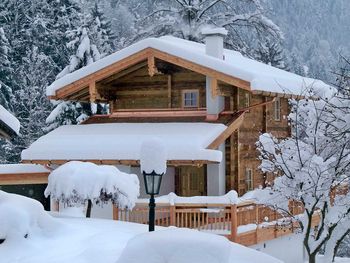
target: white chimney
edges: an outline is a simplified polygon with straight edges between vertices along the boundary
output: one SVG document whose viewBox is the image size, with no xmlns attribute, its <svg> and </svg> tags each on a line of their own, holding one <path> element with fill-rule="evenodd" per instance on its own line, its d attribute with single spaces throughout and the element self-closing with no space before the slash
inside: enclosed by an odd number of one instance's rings
<svg viewBox="0 0 350 263">
<path fill-rule="evenodd" d="M 202 35 L 206 36 L 205 37 L 206 50 L 206 54 L 218 58 L 223 59 L 223 50 L 224 50 L 223 46 L 223 42 L 224 38 L 227 34 L 227 30 L 226 29 L 221 27 L 222 28 L 207 28 L 202 30 Z"/>
<path fill-rule="evenodd" d="M 205 44 L 206 54 L 217 58 L 222 60 L 224 59 L 223 54 L 224 49 L 223 46 L 224 38 L 227 34 L 227 30 L 223 28 L 207 28 L 202 30 L 202 33 L 205 37 Z M 206 97 L 207 119 L 213 120 L 217 119 L 219 114 L 224 108 L 224 97 L 220 96 L 213 96 L 212 93 L 211 86 L 212 80 L 210 76 L 206 76 Z"/>
</svg>

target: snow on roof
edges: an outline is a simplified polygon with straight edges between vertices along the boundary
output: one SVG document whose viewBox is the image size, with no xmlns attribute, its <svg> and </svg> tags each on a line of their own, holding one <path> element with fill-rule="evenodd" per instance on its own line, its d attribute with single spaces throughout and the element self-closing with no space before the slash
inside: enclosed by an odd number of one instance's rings
<svg viewBox="0 0 350 263">
<path fill-rule="evenodd" d="M 168 160 L 204 160 L 218 162 L 222 161 L 222 152 L 215 150 L 209 150 L 205 148 L 222 132 L 227 128 L 222 124 L 200 123 L 109 123 L 106 124 L 68 125 L 60 127 L 35 141 L 29 148 L 23 151 L 21 156 L 23 160 L 140 160 L 140 150 L 142 142 L 152 137 L 156 137 L 163 141 L 167 154 Z"/>
<path fill-rule="evenodd" d="M 301 95 L 305 95 L 305 89 L 313 87 L 317 95 L 321 96 L 333 88 L 321 81 L 300 76 L 245 57 L 241 53 L 228 49 L 224 49 L 224 55 L 225 59 L 223 60 L 205 54 L 205 45 L 203 44 L 178 38 L 171 36 L 166 36 L 158 38 L 147 38 L 114 53 L 85 67 L 67 75 L 55 81 L 47 88 L 46 92 L 48 96 L 54 96 L 56 91 L 61 88 L 125 58 L 147 48 L 153 48 L 184 59 L 234 77 L 250 82 L 252 91 L 260 91 L 275 92 L 284 94 Z"/>
<path fill-rule="evenodd" d="M 2 121 L 4 123 L 12 130 L 17 134 L 19 134 L 20 127 L 20 123 L 16 117 L 15 117 L 2 106 L 0 104 L 0 121 Z"/>
<path fill-rule="evenodd" d="M 48 173 L 51 171 L 41 165 L 33 164 L 1 164 L 0 167 L 0 174 L 18 174 L 37 173 Z"/>
</svg>

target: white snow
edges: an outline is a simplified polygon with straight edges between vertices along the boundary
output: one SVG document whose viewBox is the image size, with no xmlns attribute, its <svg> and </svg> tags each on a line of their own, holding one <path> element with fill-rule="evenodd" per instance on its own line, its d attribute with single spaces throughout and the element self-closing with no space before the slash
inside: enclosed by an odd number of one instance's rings
<svg viewBox="0 0 350 263">
<path fill-rule="evenodd" d="M 99 165 L 87 162 L 72 161 L 60 166 L 51 173 L 48 178 L 48 185 L 45 191 L 45 196 L 50 196 L 52 199 L 59 200 L 65 203 L 70 204 L 78 203 L 82 204 L 89 200 L 96 203 L 101 202 L 101 194 L 104 193 L 108 196 L 111 196 L 111 200 L 121 208 L 127 208 L 132 209 L 139 195 L 139 181 L 137 176 L 133 174 L 129 174 L 119 171 L 115 166 Z"/>
<path fill-rule="evenodd" d="M 270 263 L 276 263 L 280 261 L 269 256 L 256 251 L 231 242 L 227 238 L 216 235 L 210 234 L 188 229 L 170 229 L 138 235 L 129 241 L 125 249 L 117 262 L 118 263 L 138 263 L 142 262 L 153 263 L 190 263 L 194 262 L 209 263 L 245 263 L 249 262 Z"/>
<path fill-rule="evenodd" d="M 140 151 L 142 142 L 154 137 L 156 137 L 163 141 L 167 154 L 167 160 L 205 160 L 219 162 L 222 160 L 222 152 L 215 150 L 209 150 L 205 148 L 219 135 L 227 128 L 222 124 L 198 123 L 112 123 L 106 124 L 70 125 L 62 126 L 35 141 L 30 147 L 22 152 L 22 160 L 140 160 Z"/>
<path fill-rule="evenodd" d="M 236 263 L 265 262 L 274 263 L 282 262 L 269 256 L 251 249 L 229 242 L 226 238 L 215 235 L 202 233 L 194 230 L 170 228 L 156 228 L 157 232 L 147 233 L 147 225 L 136 224 L 118 221 L 96 219 L 74 218 L 55 218 L 49 215 L 37 201 L 24 197 L 0 191 L 0 239 L 6 239 L 0 246 L 1 263 L 8 263 L 18 262 L 23 263 L 64 263 L 68 262 L 81 263 L 93 263 L 97 262 L 112 263 L 144 262 L 151 263 L 171 262 L 182 263 L 192 262 L 211 263 L 219 262 Z"/>
<path fill-rule="evenodd" d="M 136 43 L 104 58 L 57 80 L 48 87 L 46 91 L 48 96 L 53 96 L 57 90 L 82 78 L 111 65 L 131 55 L 148 48 L 153 48 L 209 68 L 228 75 L 250 82 L 252 91 L 260 91 L 275 92 L 284 94 L 305 95 L 306 88 L 312 86 L 316 94 L 320 96 L 333 88 L 321 81 L 300 76 L 256 61 L 243 56 L 238 52 L 226 49 L 224 51 L 225 60 L 223 60 L 210 56 L 205 53 L 205 45 L 199 43 L 170 36 L 166 36 L 158 38 L 147 38 Z"/>
<path fill-rule="evenodd" d="M 50 170 L 41 165 L 33 164 L 1 164 L 0 167 L 0 174 L 18 174 L 37 173 L 46 173 L 50 172 Z"/>
<path fill-rule="evenodd" d="M 166 173 L 167 163 L 167 155 L 165 147 L 163 141 L 157 138 L 151 138 L 141 143 L 143 144 L 141 146 L 140 160 L 140 164 L 141 172 L 152 173 L 153 171 L 157 173 L 158 174 L 164 174 Z"/>
<path fill-rule="evenodd" d="M 20 127 L 20 123 L 18 119 L 15 117 L 2 106 L 0 104 L 0 120 L 3 122 L 11 129 L 17 134 L 19 134 Z"/>
<path fill-rule="evenodd" d="M 44 211 L 42 204 L 35 200 L 29 198 L 14 194 L 10 194 L 0 190 L 0 239 L 4 239 L 8 241 L 15 242 L 26 237 L 29 238 L 33 232 L 38 231 L 43 231 L 50 232 L 52 227 L 55 223 L 53 219 Z"/>
<path fill-rule="evenodd" d="M 233 204 L 237 204 L 238 202 L 238 196 L 236 191 L 232 190 L 226 194 L 222 196 L 200 196 L 184 197 L 178 196 L 174 193 L 170 193 L 167 195 L 156 197 L 155 200 L 156 204 L 168 204 L 172 205 L 179 204 L 226 204 L 228 205 Z M 139 199 L 138 198 L 137 203 L 148 203 L 150 199 Z"/>
</svg>

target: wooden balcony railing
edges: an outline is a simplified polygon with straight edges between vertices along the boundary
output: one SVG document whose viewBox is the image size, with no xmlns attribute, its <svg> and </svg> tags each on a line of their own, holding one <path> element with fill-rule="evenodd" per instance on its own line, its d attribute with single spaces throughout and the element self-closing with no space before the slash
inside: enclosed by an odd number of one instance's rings
<svg viewBox="0 0 350 263">
<path fill-rule="evenodd" d="M 229 202 L 231 201 L 215 203 L 215 197 L 210 201 L 211 197 L 206 197 L 201 200 L 208 200 L 211 202 L 200 202 L 200 200 L 190 199 L 186 204 L 186 197 L 178 202 L 171 201 L 167 202 L 162 198 L 164 200 L 158 200 L 156 208 L 156 225 L 166 227 L 170 226 L 183 227 L 225 236 L 232 241 L 245 245 L 251 245 L 276 238 L 283 235 L 292 233 L 296 225 L 292 223 L 287 217 L 291 215 L 284 214 L 266 206 L 257 204 L 251 201 L 243 202 L 236 204 Z M 136 205 L 133 210 L 121 210 L 114 207 L 113 216 L 114 220 L 118 220 L 143 224 L 148 224 L 148 205 L 147 200 L 141 200 Z M 290 206 L 290 210 L 294 215 L 303 213 L 303 209 L 296 203 L 291 202 Z"/>
</svg>

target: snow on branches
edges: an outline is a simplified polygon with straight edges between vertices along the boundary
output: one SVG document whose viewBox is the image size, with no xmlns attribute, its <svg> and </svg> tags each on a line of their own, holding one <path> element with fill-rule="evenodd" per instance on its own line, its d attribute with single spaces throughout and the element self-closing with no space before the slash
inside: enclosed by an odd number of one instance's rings
<svg viewBox="0 0 350 263">
<path fill-rule="evenodd" d="M 335 92 L 332 96 L 318 100 L 311 100 L 305 99 L 297 101 L 291 101 L 292 110 L 289 117 L 292 125 L 292 137 L 284 140 L 278 140 L 270 134 L 261 134 L 258 144 L 258 148 L 261 154 L 261 168 L 263 172 L 273 173 L 277 175 L 272 188 L 273 198 L 265 201 L 288 212 L 288 200 L 294 200 L 300 202 L 305 209 L 304 216 L 295 218 L 299 223 L 304 236 L 304 245 L 309 257 L 309 262 L 315 262 L 316 254 L 320 252 L 321 248 L 326 246 L 326 256 L 331 258 L 336 251 L 337 243 L 343 238 L 343 234 L 349 231 L 350 209 L 349 177 L 350 159 L 350 114 L 349 99 Z M 312 223 L 315 216 L 320 216 L 319 226 L 315 229 Z"/>
<path fill-rule="evenodd" d="M 87 162 L 71 161 L 54 170 L 49 176 L 48 181 L 48 185 L 45 191 L 45 195 L 46 197 L 50 195 L 52 199 L 62 202 L 70 206 L 84 204 L 89 200 L 94 203 L 97 204 L 105 203 L 109 201 L 121 208 L 127 208 L 132 209 L 139 195 L 139 181 L 137 176 L 133 174 L 129 174 L 119 171 L 115 166 L 99 165 Z"/>
</svg>

